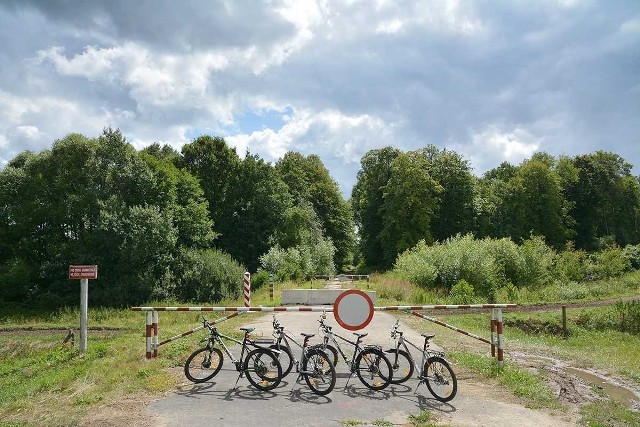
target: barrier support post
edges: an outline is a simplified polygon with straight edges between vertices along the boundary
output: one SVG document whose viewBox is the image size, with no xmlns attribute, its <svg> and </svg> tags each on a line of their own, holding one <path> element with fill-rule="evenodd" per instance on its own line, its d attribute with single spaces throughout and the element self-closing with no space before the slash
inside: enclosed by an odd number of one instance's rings
<svg viewBox="0 0 640 427">
<path fill-rule="evenodd" d="M 495 309 L 491 309 L 490 316 L 490 323 L 491 345 L 491 357 L 496 357 L 496 350 L 495 323 Z"/>
<path fill-rule="evenodd" d="M 152 338 L 153 356 L 155 359 L 158 355 L 158 312 L 154 310 L 152 313 L 152 329 L 153 336 Z"/>
<path fill-rule="evenodd" d="M 497 311 L 497 325 L 498 350 L 498 367 L 502 367 L 503 365 L 504 352 L 503 354 L 504 347 L 503 324 L 502 309 L 498 308 Z"/>
<path fill-rule="evenodd" d="M 244 284 L 243 288 L 244 298 L 244 303 L 245 307 L 249 307 L 251 306 L 250 299 L 250 273 L 245 271 L 244 276 Z"/>
<path fill-rule="evenodd" d="M 152 313 L 151 311 L 147 311 L 146 316 L 146 353 L 145 358 L 147 359 L 151 359 L 152 355 Z"/>
</svg>

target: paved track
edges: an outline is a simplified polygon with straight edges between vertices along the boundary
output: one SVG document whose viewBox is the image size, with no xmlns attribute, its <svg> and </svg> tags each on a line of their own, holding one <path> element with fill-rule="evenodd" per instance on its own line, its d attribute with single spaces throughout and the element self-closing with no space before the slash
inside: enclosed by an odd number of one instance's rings
<svg viewBox="0 0 640 427">
<path fill-rule="evenodd" d="M 253 388 L 244 377 L 239 380 L 236 389 L 232 388 L 239 376 L 226 356 L 222 371 L 210 382 L 199 384 L 188 383 L 167 397 L 154 402 L 148 407 L 151 413 L 162 418 L 167 427 L 220 425 L 231 427 L 253 425 L 263 427 L 314 426 L 342 426 L 348 420 L 380 425 L 381 420 L 398 425 L 407 425 L 408 416 L 427 410 L 450 425 L 462 425 L 514 427 L 564 426 L 568 425 L 543 413 L 527 409 L 517 404 L 496 399 L 495 390 L 474 381 L 467 381 L 459 376 L 459 391 L 455 399 L 446 404 L 435 401 L 424 384 L 414 393 L 417 383 L 414 379 L 400 385 L 393 385 L 382 391 L 372 392 L 362 385 L 357 377 L 349 378 L 345 363 L 341 361 L 337 367 L 338 376 L 335 389 L 327 396 L 318 396 L 310 392 L 304 381 L 296 383 L 296 375 L 292 373 L 284 379 L 279 387 L 270 392 L 262 392 Z M 366 330 L 369 334 L 364 342 L 382 345 L 385 349 L 391 347 L 390 330 L 396 319 L 389 313 L 377 312 Z M 281 324 L 298 336 L 300 332 L 317 333 L 319 313 L 289 312 L 276 315 Z M 270 337 L 272 316 L 270 314 L 253 320 L 245 326 L 256 327 L 255 333 Z M 434 326 L 426 322 L 424 330 L 416 331 L 402 325 L 407 338 L 417 343 L 422 341 L 421 332 L 434 332 Z M 346 337 L 353 337 L 352 333 L 339 327 L 333 318 L 333 313 L 327 313 L 327 322 L 333 326 L 335 332 Z"/>
</svg>

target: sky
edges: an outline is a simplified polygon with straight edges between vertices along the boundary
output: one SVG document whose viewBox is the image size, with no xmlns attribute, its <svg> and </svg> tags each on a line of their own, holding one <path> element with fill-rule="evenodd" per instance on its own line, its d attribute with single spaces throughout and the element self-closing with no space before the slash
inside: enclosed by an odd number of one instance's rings
<svg viewBox="0 0 640 427">
<path fill-rule="evenodd" d="M 640 0 L 506 0 L 502 1 L 424 0 L 222 0 L 85 0 L 0 0 L 0 168 L 23 150 L 42 151 L 72 131 L 97 138 L 105 127 L 118 128 L 138 150 L 156 141 L 178 149 L 202 134 L 221 136 L 243 156 L 248 151 L 274 163 L 288 151 L 319 155 L 347 199 L 351 194 L 362 156 L 371 150 L 391 145 L 407 152 L 430 144 L 460 153 L 478 176 L 506 161 L 517 164 L 540 150 L 556 156 L 572 156 L 604 150 L 616 153 L 640 170 Z"/>
</svg>

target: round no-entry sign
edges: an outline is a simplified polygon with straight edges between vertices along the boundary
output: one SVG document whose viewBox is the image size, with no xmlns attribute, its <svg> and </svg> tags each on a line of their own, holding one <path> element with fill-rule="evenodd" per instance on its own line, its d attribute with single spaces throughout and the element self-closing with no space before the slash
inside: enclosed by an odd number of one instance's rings
<svg viewBox="0 0 640 427">
<path fill-rule="evenodd" d="M 371 322 L 374 312 L 374 307 L 371 299 L 364 291 L 352 289 L 342 292 L 335 301 L 333 311 L 335 319 L 339 325 L 348 330 L 354 331 L 365 328 Z"/>
</svg>

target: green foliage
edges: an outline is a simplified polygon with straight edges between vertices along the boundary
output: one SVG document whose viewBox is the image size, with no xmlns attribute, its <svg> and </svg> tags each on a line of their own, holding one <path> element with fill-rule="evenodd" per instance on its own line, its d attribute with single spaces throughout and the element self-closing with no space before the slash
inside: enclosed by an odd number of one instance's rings
<svg viewBox="0 0 640 427">
<path fill-rule="evenodd" d="M 397 255 L 412 247 L 422 239 L 431 242 L 430 221 L 439 207 L 439 194 L 444 190 L 429 174 L 428 169 L 429 165 L 426 159 L 417 153 L 412 152 L 407 154 L 400 154 L 391 164 L 391 173 L 388 181 L 383 188 L 383 203 L 380 209 L 383 226 L 379 235 L 382 245 L 384 265 L 391 266 L 395 262 Z"/>
<path fill-rule="evenodd" d="M 472 285 L 471 285 L 465 280 L 459 280 L 451 289 L 449 295 L 452 304 L 468 304 L 474 302 L 475 297 L 475 293 Z"/>
<path fill-rule="evenodd" d="M 612 246 L 589 255 L 590 262 L 587 267 L 585 278 L 592 280 L 615 277 L 619 276 L 630 268 L 631 264 L 624 250 L 616 246 Z"/>
<path fill-rule="evenodd" d="M 192 300 L 202 302 L 216 302 L 226 298 L 236 298 L 241 295 L 243 278 L 245 269 L 227 254 L 215 249 L 186 249 L 181 253 L 182 278 L 179 287 L 175 292 L 177 296 L 184 300 Z"/>
<path fill-rule="evenodd" d="M 629 261 L 632 269 L 640 270 L 640 245 L 626 245 L 623 249 L 625 255 Z"/>
<path fill-rule="evenodd" d="M 532 237 L 519 247 L 507 239 L 476 239 L 471 235 L 453 237 L 441 243 L 429 246 L 422 242 L 399 256 L 395 268 L 400 275 L 416 285 L 431 287 L 443 286 L 450 289 L 462 280 L 472 287 L 476 295 L 494 300 L 499 289 L 504 288 L 512 294 L 518 293 L 512 287 L 539 287 L 549 283 L 554 254 L 553 250 L 544 244 L 543 239 Z"/>
<path fill-rule="evenodd" d="M 354 242 L 353 223 L 353 217 L 350 205 L 344 200 L 337 184 L 332 178 L 320 158 L 316 155 L 305 156 L 295 152 L 288 152 L 276 164 L 276 169 L 282 179 L 286 183 L 296 206 L 310 206 L 322 231 L 335 245 L 334 264 L 341 267 L 351 263 Z M 295 246 L 284 244 L 284 247 Z"/>
<path fill-rule="evenodd" d="M 640 335 L 640 301 L 618 302 L 614 307 L 604 310 L 583 310 L 575 321 L 579 326 L 600 331 L 605 330 L 614 330 L 633 334 Z"/>
<path fill-rule="evenodd" d="M 263 270 L 275 274 L 278 281 L 293 280 L 299 280 L 314 275 L 330 275 L 335 273 L 333 261 L 334 248 L 330 240 L 322 239 L 314 245 L 300 245 L 284 249 L 277 245 L 273 246 L 269 251 L 260 257 L 260 262 Z"/>
<path fill-rule="evenodd" d="M 29 289 L 31 284 L 30 271 L 29 267 L 24 260 L 11 260 L 0 266 L 0 301 L 13 302 L 19 302 L 24 300 L 28 295 Z"/>
<path fill-rule="evenodd" d="M 551 275 L 555 254 L 554 250 L 545 244 L 544 239 L 538 236 L 532 236 L 524 241 L 521 247 L 521 252 L 524 259 L 524 266 L 523 270 L 519 272 L 516 278 L 513 282 L 519 286 L 540 287 L 551 283 L 552 275 Z"/>
</svg>

